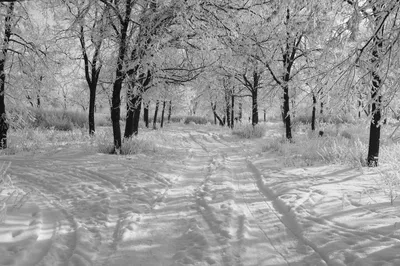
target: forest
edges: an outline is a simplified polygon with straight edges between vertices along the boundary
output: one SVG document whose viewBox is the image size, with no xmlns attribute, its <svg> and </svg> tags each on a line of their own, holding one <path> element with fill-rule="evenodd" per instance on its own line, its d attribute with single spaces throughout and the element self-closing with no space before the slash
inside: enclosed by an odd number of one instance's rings
<svg viewBox="0 0 400 266">
<path fill-rule="evenodd" d="M 395 251 L 400 239 L 397 235 L 398 208 L 397 197 L 400 190 L 399 148 L 400 132 L 400 99 L 398 94 L 400 61 L 400 0 L 370 0 L 7 0 L 0 1 L 0 265 L 382 265 L 398 265 L 400 258 Z M 330 240 L 319 232 L 328 232 Z"/>
<path fill-rule="evenodd" d="M 189 114 L 196 114 L 197 109 L 208 108 L 220 125 L 234 128 L 235 120 L 242 120 L 243 103 L 250 110 L 251 124 L 256 125 L 259 121 L 259 109 L 272 116 L 281 115 L 285 128 L 285 138 L 291 142 L 293 138 L 292 127 L 296 112 L 310 117 L 311 129 L 315 131 L 318 109 L 323 118 L 368 117 L 370 125 L 370 140 L 366 163 L 372 167 L 378 163 L 380 135 L 380 124 L 388 118 L 397 118 L 396 100 L 397 80 L 395 72 L 398 55 L 397 2 L 345 1 L 179 1 L 66 1 L 2 1 L 2 48 L 0 101 L 2 148 L 7 148 L 7 133 L 9 128 L 23 125 L 26 114 L 33 111 L 28 108 L 64 109 L 81 108 L 88 113 L 88 129 L 90 136 L 95 133 L 95 111 L 97 106 L 110 107 L 110 118 L 112 122 L 114 151 L 119 152 L 123 140 L 138 134 L 142 106 L 144 106 L 144 119 L 148 127 L 148 105 L 153 102 L 162 109 L 182 113 L 182 99 L 190 97 Z M 121 131 L 120 116 L 126 117 L 124 135 Z"/>
</svg>

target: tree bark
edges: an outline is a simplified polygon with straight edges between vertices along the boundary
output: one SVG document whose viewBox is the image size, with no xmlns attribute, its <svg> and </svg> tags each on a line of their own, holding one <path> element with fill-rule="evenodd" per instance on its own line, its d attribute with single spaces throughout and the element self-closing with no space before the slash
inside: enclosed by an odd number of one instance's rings
<svg viewBox="0 0 400 266">
<path fill-rule="evenodd" d="M 96 84 L 89 84 L 91 85 L 89 89 L 90 90 L 89 101 L 89 115 L 88 119 L 89 125 L 89 135 L 92 136 L 94 135 L 95 131 L 95 105 L 96 93 L 97 81 Z"/>
<path fill-rule="evenodd" d="M 144 104 L 144 120 L 146 128 L 149 128 L 149 109 L 150 101 L 148 101 L 148 102 Z"/>
<path fill-rule="evenodd" d="M 254 87 L 252 93 L 252 125 L 254 126 L 258 124 L 258 105 L 257 101 L 258 93 L 258 86 L 256 87 Z"/>
<path fill-rule="evenodd" d="M 39 93 L 38 93 L 36 98 L 37 102 L 37 108 L 40 108 L 41 106 L 41 98 Z"/>
<path fill-rule="evenodd" d="M 2 56 L 0 60 L 0 149 L 4 149 L 7 148 L 7 133 L 9 126 L 6 115 L 5 100 L 5 84 L 6 80 L 5 67 L 10 39 L 12 32 L 12 19 L 14 15 L 14 2 L 11 2 L 7 7 L 7 13 L 5 19 L 5 29 L 2 48 L 1 54 Z"/>
<path fill-rule="evenodd" d="M 381 30 L 378 30 L 373 38 L 373 45 L 371 63 L 373 67 L 372 75 L 371 98 L 373 101 L 371 107 L 372 119 L 370 125 L 369 147 L 368 148 L 367 165 L 370 167 L 377 167 L 378 163 L 380 143 L 380 132 L 381 128 L 380 124 L 382 107 L 382 99 L 380 89 L 382 84 L 382 80 L 378 72 L 380 64 L 380 60 L 383 52 L 382 53 L 383 42 L 382 38 L 384 29 L 382 25 Z M 375 22 L 375 26 L 378 27 L 381 22 L 381 10 L 374 5 L 373 6 L 373 14 Z"/>
<path fill-rule="evenodd" d="M 154 130 L 158 128 L 156 126 L 158 113 L 159 105 L 159 100 L 157 100 L 156 103 L 155 111 L 154 113 L 153 124 L 153 128 Z"/>
<path fill-rule="evenodd" d="M 316 97 L 314 93 L 312 93 L 312 101 L 313 103 L 312 108 L 312 112 L 311 127 L 312 131 L 315 131 L 315 127 L 316 113 L 316 103 L 317 105 Z"/>
<path fill-rule="evenodd" d="M 234 123 L 235 119 L 234 114 L 235 101 L 235 97 L 233 93 L 231 95 L 231 126 L 232 130 L 234 127 L 235 121 Z"/>
<path fill-rule="evenodd" d="M 230 129 L 231 125 L 231 113 L 230 104 L 228 103 L 226 107 L 226 124 Z"/>
<path fill-rule="evenodd" d="M 242 120 L 243 110 L 243 106 L 241 105 L 243 105 L 241 101 L 239 104 L 239 119 L 240 123 Z"/>
<path fill-rule="evenodd" d="M 169 101 L 168 117 L 168 123 L 172 122 L 171 121 L 172 109 L 172 100 Z"/>
<path fill-rule="evenodd" d="M 139 127 L 140 117 L 142 102 L 142 97 L 140 96 L 139 100 L 138 98 L 137 106 L 134 111 L 133 122 L 132 135 L 138 135 L 139 131 Z"/>
<path fill-rule="evenodd" d="M 224 122 L 219 116 L 216 111 L 216 103 L 211 103 L 211 105 L 214 116 L 215 121 L 217 120 L 219 121 L 219 125 L 222 126 L 224 126 Z"/>
<path fill-rule="evenodd" d="M 263 114 L 264 122 L 266 122 L 267 121 L 266 116 L 266 109 L 263 110 Z"/>
<path fill-rule="evenodd" d="M 164 122 L 164 118 L 166 103 L 166 101 L 163 101 L 162 112 L 161 116 L 161 120 L 160 127 L 163 128 Z"/>
<path fill-rule="evenodd" d="M 121 36 L 119 42 L 119 47 L 117 61 L 117 65 L 115 79 L 113 86 L 112 98 L 111 115 L 112 125 L 113 131 L 114 145 L 115 153 L 119 153 L 120 151 L 122 141 L 120 123 L 120 95 L 122 88 L 122 84 L 125 77 L 124 63 L 126 55 L 127 47 L 127 33 L 129 25 L 131 20 L 130 18 L 132 9 L 131 0 L 126 0 L 125 9 L 125 13 L 124 18 L 121 25 L 121 30 L 120 32 Z"/>
<path fill-rule="evenodd" d="M 320 104 L 320 115 L 322 116 L 324 112 L 323 111 L 324 107 L 324 103 L 322 101 Z"/>
<path fill-rule="evenodd" d="M 133 136 L 138 134 L 138 127 L 140 115 L 141 107 L 141 95 L 137 94 L 138 95 L 128 95 L 127 106 L 127 111 L 126 124 L 125 129 L 124 138 L 129 138 Z"/>
<path fill-rule="evenodd" d="M 283 89 L 284 89 L 284 95 L 283 114 L 285 123 L 285 127 L 286 137 L 290 142 L 292 140 L 291 123 L 290 111 L 289 106 L 290 106 L 289 97 L 289 89 L 287 83 L 286 84 Z"/>
</svg>

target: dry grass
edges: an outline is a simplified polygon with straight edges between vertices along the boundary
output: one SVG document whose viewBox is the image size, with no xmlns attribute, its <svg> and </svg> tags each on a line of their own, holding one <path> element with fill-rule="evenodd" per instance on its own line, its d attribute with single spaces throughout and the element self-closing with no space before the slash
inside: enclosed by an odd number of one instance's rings
<svg viewBox="0 0 400 266">
<path fill-rule="evenodd" d="M 144 153 L 153 153 L 157 151 L 157 146 L 155 145 L 154 138 L 148 136 L 149 131 L 145 134 L 141 134 L 137 136 L 134 136 L 128 139 L 123 139 L 121 150 L 118 152 L 122 155 L 130 155 Z M 97 132 L 93 139 L 94 145 L 98 153 L 112 154 L 115 152 L 113 143 L 113 139 L 112 130 L 108 128 L 108 129 L 104 130 L 100 132 Z"/>
<path fill-rule="evenodd" d="M 235 135 L 239 136 L 240 138 L 251 139 L 256 138 L 260 138 L 264 137 L 266 132 L 266 128 L 264 125 L 260 124 L 258 124 L 254 126 L 250 124 L 246 124 L 244 125 L 239 124 L 233 129 L 232 134 Z"/>
<path fill-rule="evenodd" d="M 8 198 L 8 193 L 3 193 L 3 191 L 8 190 L 13 186 L 12 183 L 11 179 L 7 172 L 11 164 L 12 163 L 8 163 L 4 162 L 0 165 L 0 224 L 6 219 L 7 213 L 7 207 L 6 203 Z"/>
<path fill-rule="evenodd" d="M 312 165 L 318 162 L 333 164 L 341 164 L 350 165 L 354 167 L 360 168 L 366 165 L 367 149 L 367 138 L 361 136 L 363 131 L 364 136 L 366 132 L 352 125 L 342 126 L 332 125 L 326 127 L 323 137 L 319 137 L 318 133 L 305 130 L 301 133 L 297 132 L 296 137 L 293 143 L 289 143 L 282 137 L 269 142 L 261 149 L 264 151 L 274 151 L 282 155 L 285 161 L 285 165 L 290 166 L 294 166 L 298 164 L 307 165 Z"/>
</svg>

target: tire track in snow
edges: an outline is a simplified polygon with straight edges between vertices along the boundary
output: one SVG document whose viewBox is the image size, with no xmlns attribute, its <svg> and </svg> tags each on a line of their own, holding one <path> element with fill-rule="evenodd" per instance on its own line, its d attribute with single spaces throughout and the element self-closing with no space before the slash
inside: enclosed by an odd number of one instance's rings
<svg viewBox="0 0 400 266">
<path fill-rule="evenodd" d="M 266 187 L 263 181 L 263 177 L 261 173 L 251 161 L 247 160 L 247 165 L 252 174 L 256 184 L 261 194 L 265 196 L 272 204 L 266 201 L 268 206 L 274 214 L 287 229 L 302 243 L 308 246 L 313 249 L 316 254 L 329 266 L 342 265 L 334 262 L 329 258 L 328 254 L 326 254 L 319 248 L 313 243 L 304 237 L 302 233 L 302 229 L 294 217 L 288 212 L 289 206 L 286 206 L 284 202 L 277 197 L 272 190 Z"/>
<path fill-rule="evenodd" d="M 207 152 L 210 158 L 207 168 L 207 172 L 202 183 L 195 191 L 195 195 L 197 210 L 202 216 L 217 243 L 221 249 L 220 253 L 223 265 L 229 266 L 234 265 L 242 265 L 240 254 L 240 245 L 244 229 L 244 216 L 238 215 L 236 223 L 234 225 L 234 213 L 231 204 L 234 204 L 233 186 L 229 178 L 230 174 L 226 166 L 227 153 L 219 146 L 224 145 L 224 149 L 230 146 L 221 143 L 214 138 L 208 139 L 203 134 L 203 140 L 208 142 L 204 145 L 201 141 L 195 142 L 199 145 Z M 209 150 L 218 150 L 218 154 L 210 154 Z M 207 148 L 208 144 L 213 148 Z M 220 201 L 221 195 L 223 204 Z M 237 225 L 237 229 L 233 228 Z M 224 193 L 225 190 L 229 192 Z"/>
<path fill-rule="evenodd" d="M 290 263 L 286 257 L 279 249 L 278 245 L 274 243 L 274 241 L 270 238 L 268 234 L 264 229 L 262 225 L 258 222 L 257 217 L 254 210 L 252 210 L 248 202 L 248 199 L 243 191 L 240 187 L 240 183 L 238 181 L 237 184 L 237 190 L 240 192 L 243 199 L 245 203 L 247 209 L 252 217 L 253 217 L 254 221 L 259 229 L 277 254 L 281 257 L 286 264 L 286 265 L 290 265 Z M 242 226 L 244 227 L 244 220 Z M 238 178 L 235 179 L 239 180 Z"/>
<path fill-rule="evenodd" d="M 202 216 L 204 220 L 207 224 L 215 239 L 222 248 L 221 251 L 222 260 L 224 264 L 222 265 L 232 265 L 232 253 L 229 249 L 229 239 L 231 239 L 231 235 L 229 233 L 222 225 L 223 221 L 217 218 L 217 216 L 210 205 L 207 201 L 206 197 L 213 192 L 209 187 L 213 186 L 211 181 L 213 175 L 215 175 L 215 169 L 218 167 L 217 162 L 213 159 L 209 166 L 208 172 L 203 182 L 200 186 L 196 191 L 195 194 L 197 209 Z M 213 201 L 210 197 L 208 201 Z"/>
</svg>

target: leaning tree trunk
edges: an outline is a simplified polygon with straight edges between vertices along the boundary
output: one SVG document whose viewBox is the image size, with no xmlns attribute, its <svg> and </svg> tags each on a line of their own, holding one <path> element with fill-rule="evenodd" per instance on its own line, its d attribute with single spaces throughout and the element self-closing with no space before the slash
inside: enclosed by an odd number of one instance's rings
<svg viewBox="0 0 400 266">
<path fill-rule="evenodd" d="M 316 115 L 316 102 L 317 104 L 316 98 L 314 93 L 312 93 L 312 99 L 313 103 L 312 108 L 312 112 L 311 127 L 312 131 L 315 131 L 315 127 Z"/>
<path fill-rule="evenodd" d="M 150 127 L 149 126 L 149 109 L 150 101 L 149 101 L 145 103 L 144 106 L 144 120 L 146 128 Z"/>
<path fill-rule="evenodd" d="M 5 102 L 5 86 L 6 78 L 5 69 L 5 65 L 7 57 L 8 47 L 10 41 L 10 37 L 12 33 L 12 19 L 14 11 L 14 4 L 12 1 L 8 6 L 7 14 L 5 18 L 5 29 L 3 41 L 3 47 L 1 52 L 0 67 L 0 149 L 4 149 L 7 148 L 7 133 L 9 126 L 6 115 Z"/>
<path fill-rule="evenodd" d="M 216 111 L 216 103 L 214 104 L 215 103 L 211 103 L 212 110 L 214 115 L 214 119 L 218 120 L 220 126 L 224 126 L 224 122 L 219 116 Z"/>
<path fill-rule="evenodd" d="M 158 112 L 159 106 L 159 100 L 157 100 L 156 102 L 155 113 L 154 111 L 153 125 L 153 129 L 157 129 L 156 125 L 157 121 Z"/>
<path fill-rule="evenodd" d="M 162 112 L 161 116 L 161 120 L 160 127 L 163 128 L 164 122 L 164 118 L 166 103 L 166 101 L 163 101 Z"/>
</svg>

